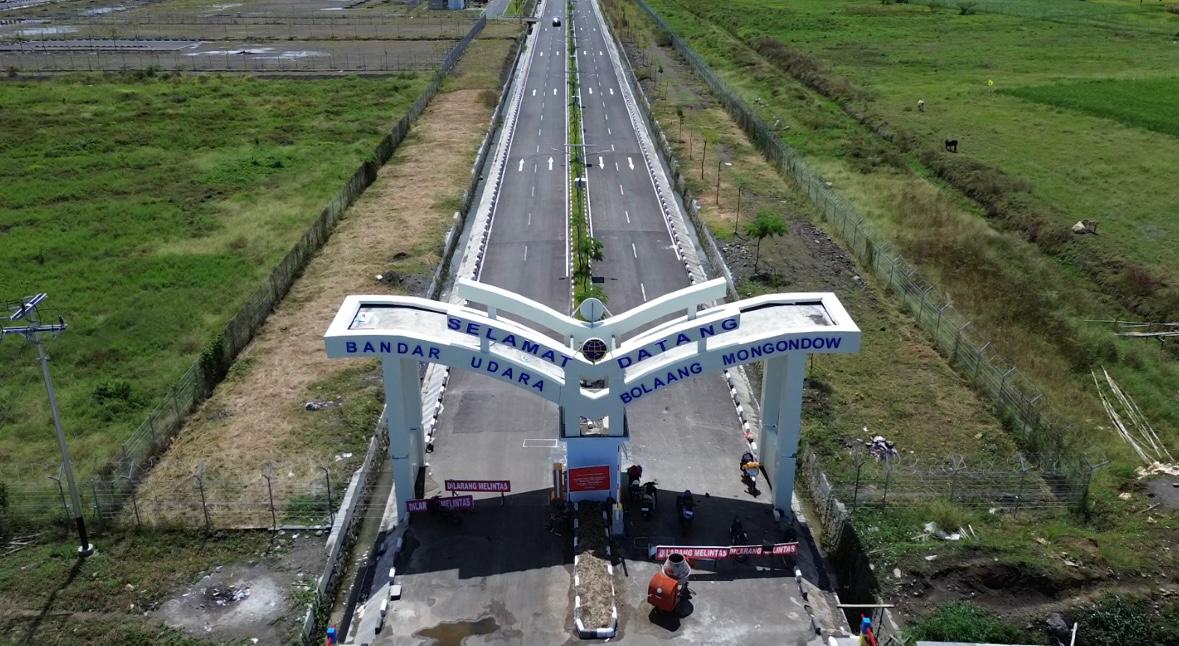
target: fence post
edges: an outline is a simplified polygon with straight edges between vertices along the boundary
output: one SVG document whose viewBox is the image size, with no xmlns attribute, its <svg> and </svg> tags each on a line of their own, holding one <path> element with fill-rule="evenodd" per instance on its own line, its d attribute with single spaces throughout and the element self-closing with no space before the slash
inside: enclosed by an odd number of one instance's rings
<svg viewBox="0 0 1179 646">
<path fill-rule="evenodd" d="M 272 517 L 272 529 L 277 530 L 277 521 L 272 492 L 272 479 L 273 463 L 269 461 L 266 466 L 266 470 L 263 475 L 267 482 L 269 506 Z"/>
<path fill-rule="evenodd" d="M 1020 455 L 1020 478 L 1016 498 L 1016 512 L 1018 512 L 1022 506 L 1023 500 L 1023 494 L 1026 477 L 1029 470 L 1029 467 L 1026 461 L 1022 455 Z"/>
<path fill-rule="evenodd" d="M 192 476 L 197 482 L 200 495 L 205 524 L 207 532 L 211 532 L 211 521 L 208 511 L 203 482 L 203 475 L 199 473 Z M 203 465 L 200 470 L 203 472 Z"/>
<path fill-rule="evenodd" d="M 951 354 L 950 361 L 951 363 L 955 362 L 960 342 L 961 334 L 965 328 L 969 326 L 972 322 L 968 321 L 957 329 L 955 336 L 955 340 L 953 350 Z"/>
<path fill-rule="evenodd" d="M 1005 386 L 1005 385 L 1009 376 L 1016 370 L 1012 367 L 1007 370 L 1002 376 L 998 393 L 1001 400 Z"/>
<path fill-rule="evenodd" d="M 965 465 L 964 460 L 961 456 L 955 455 L 951 455 L 951 465 L 948 470 L 951 472 L 950 495 L 949 497 L 951 501 L 956 501 L 958 479 L 958 475 Z"/>
<path fill-rule="evenodd" d="M 921 325 L 927 296 L 934 286 L 930 285 L 922 293 L 920 303 L 917 314 L 916 322 L 919 328 Z"/>
<path fill-rule="evenodd" d="M 853 492 L 853 497 L 851 509 L 852 513 L 855 513 L 858 503 L 858 492 L 861 480 L 862 469 L 866 460 L 866 456 L 858 452 L 855 460 L 856 470 L 855 482 Z"/>
<path fill-rule="evenodd" d="M 886 457 L 885 462 L 885 478 L 882 501 L 882 509 L 887 509 L 887 499 L 893 466 L 893 459 Z"/>
<path fill-rule="evenodd" d="M 96 522 L 100 522 L 102 514 L 96 484 L 97 478 L 91 478 L 91 487 L 93 499 L 94 517 Z"/>
<path fill-rule="evenodd" d="M 324 472 L 327 486 L 327 509 L 329 517 L 329 525 L 334 525 L 334 510 L 332 504 L 330 470 L 326 467 L 321 467 L 321 470 Z"/>
<path fill-rule="evenodd" d="M 992 343 L 988 340 L 978 351 L 976 362 L 974 369 L 974 377 L 977 379 L 980 366 L 982 358 L 987 348 Z"/>
<path fill-rule="evenodd" d="M 71 510 L 65 499 L 64 490 L 62 486 L 60 476 L 49 475 L 48 477 L 56 482 L 59 490 L 60 499 L 63 507 L 66 511 L 67 517 L 71 515 Z"/>
</svg>

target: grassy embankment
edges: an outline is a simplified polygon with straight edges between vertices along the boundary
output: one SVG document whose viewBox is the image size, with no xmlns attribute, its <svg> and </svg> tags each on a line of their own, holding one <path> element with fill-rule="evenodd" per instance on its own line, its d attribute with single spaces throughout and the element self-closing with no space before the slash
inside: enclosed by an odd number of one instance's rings
<svg viewBox="0 0 1179 646">
<path fill-rule="evenodd" d="M 908 319 L 869 276 L 866 287 L 851 276 L 855 269 L 841 253 L 837 263 L 823 249 L 811 223 L 820 221 L 803 197 L 766 164 L 719 105 L 633 4 L 615 1 L 607 4 L 612 21 L 626 39 L 643 49 L 636 63 L 639 78 L 657 78 L 662 90 L 654 108 L 681 161 L 689 159 L 691 140 L 698 160 L 701 139 L 709 140 L 709 150 L 734 164 L 721 173 L 719 206 L 715 197 L 717 165 L 705 164 L 703 178 L 696 174 L 697 162 L 686 162 L 689 187 L 702 201 L 702 214 L 717 238 L 728 247 L 748 241 L 733 235 L 737 187 L 746 192 L 740 220 L 747 221 L 759 207 L 750 205 L 750 194 L 761 195 L 760 203 L 785 214 L 793 234 L 762 242 L 762 266 L 772 268 L 769 280 L 750 281 L 749 259 L 727 253 L 743 294 L 773 289 L 836 290 L 865 333 L 862 353 L 848 357 L 822 357 L 811 367 L 803 439 L 824 457 L 824 467 L 838 479 L 847 479 L 851 466 L 845 447 L 858 438 L 861 423 L 897 441 L 904 455 L 913 449 L 922 460 L 937 461 L 953 450 L 974 464 L 1015 451 L 982 400 L 937 357 Z M 905 610 L 922 611 L 929 603 L 908 593 L 929 591 L 923 582 L 912 588 L 913 580 L 957 583 L 954 574 L 997 562 L 1056 590 L 1150 590 L 1150 582 L 1168 581 L 1169 561 L 1157 557 L 1176 534 L 1173 519 L 1131 512 L 1129 504 L 1092 522 L 1033 513 L 998 517 L 935 501 L 914 506 L 891 505 L 887 511 L 860 510 L 858 524 L 879 574 L 899 565 L 904 577 L 880 576 L 884 594 L 908 597 Z M 936 544 L 914 539 L 930 519 L 950 528 L 969 523 L 979 532 L 978 540 Z M 983 606 L 1033 616 L 1040 602 L 1031 600 L 1017 609 L 1009 605 L 1014 593 L 1002 589 L 978 598 Z M 1100 576 L 1127 576 L 1126 583 L 1100 583 Z M 774 74 L 772 69 L 760 67 L 743 75 Z M 927 562 L 923 557 L 936 550 L 939 560 Z M 806 93 L 805 89 L 787 85 L 788 92 Z M 1135 495 L 1134 511 L 1144 505 Z M 1130 577 L 1145 577 L 1140 585 Z"/>
<path fill-rule="evenodd" d="M 1171 45 L 1154 37 L 995 15 L 958 16 L 914 7 L 847 2 L 836 5 L 804 2 L 766 12 L 755 0 L 724 8 L 688 1 L 657 0 L 654 4 L 771 124 L 780 118 L 782 138 L 801 152 L 908 257 L 922 266 L 1002 355 L 1020 359 L 1016 365 L 1087 430 L 1072 441 L 1124 458 L 1128 454 L 1109 428 L 1095 397 L 1088 368 L 1105 364 L 1159 427 L 1179 426 L 1179 407 L 1172 393 L 1179 380 L 1174 347 L 1114 338 L 1108 326 L 1084 322 L 1088 319 L 1167 317 L 1179 304 L 1170 278 L 1179 268 L 1178 246 L 1166 244 L 1176 225 L 1165 207 L 1174 196 L 1166 160 L 1179 161 L 1179 150 L 1169 138 L 1126 125 L 1034 105 L 995 90 L 1071 78 L 1095 78 L 1116 73 L 1163 74 L 1179 57 Z M 1081 217 L 1102 220 L 1099 236 L 1075 237 L 1067 228 Z M 946 135 L 959 139 L 959 156 L 938 151 Z M 926 111 L 916 111 L 916 98 L 926 99 Z M 852 114 L 873 125 L 874 130 L 857 123 Z"/>
<path fill-rule="evenodd" d="M 0 85 L 0 109 L 7 117 L 0 136 L 0 282 L 10 299 L 46 290 L 48 311 L 65 313 L 71 330 L 51 344 L 54 374 L 64 421 L 82 475 L 111 456 L 120 443 L 254 289 L 420 91 L 425 76 L 402 74 L 390 77 L 302 81 L 207 77 L 142 78 L 99 76 Z M 2 350 L 7 373 L 0 385 L 0 464 L 56 465 L 56 451 L 34 352 L 10 338 Z"/>
<path fill-rule="evenodd" d="M 251 509 L 250 522 L 255 526 L 268 524 L 267 491 L 259 479 L 260 464 L 274 462 L 273 488 L 276 505 L 292 512 L 323 510 L 326 490 L 321 466 L 330 470 L 337 497 L 362 457 L 383 405 L 384 393 L 376 362 L 331 360 L 323 354 L 322 335 L 346 295 L 358 293 L 423 295 L 441 258 L 441 243 L 469 185 L 471 165 L 497 102 L 501 71 L 515 45 L 518 26 L 506 38 L 499 36 L 476 39 L 396 152 L 362 196 L 345 213 L 331 237 L 237 361 L 226 380 L 189 420 L 180 436 L 153 471 L 140 496 L 141 507 L 155 503 L 166 514 L 172 496 L 198 464 L 205 464 L 208 476 L 228 482 L 220 498 L 240 509 Z M 331 403 L 328 408 L 315 412 L 304 411 L 303 404 L 311 400 Z M 199 507 L 185 511 L 194 523 L 200 523 Z"/>
</svg>

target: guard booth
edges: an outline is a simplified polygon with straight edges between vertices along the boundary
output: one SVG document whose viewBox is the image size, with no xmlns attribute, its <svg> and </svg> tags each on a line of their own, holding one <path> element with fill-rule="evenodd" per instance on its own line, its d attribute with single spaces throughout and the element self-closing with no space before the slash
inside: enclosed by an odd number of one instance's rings
<svg viewBox="0 0 1179 646">
<path fill-rule="evenodd" d="M 324 336 L 328 357 L 381 359 L 386 393 L 386 421 L 399 509 L 413 496 L 415 478 L 425 462 L 419 362 L 435 363 L 488 375 L 558 404 L 560 411 L 559 439 L 566 444 L 570 500 L 606 500 L 621 481 L 620 447 L 629 439 L 625 407 L 678 382 L 760 361 L 765 363 L 761 397 L 760 460 L 772 482 L 774 507 L 789 518 L 801 424 L 802 398 L 807 354 L 858 352 L 861 332 L 833 293 L 772 294 L 719 305 L 726 292 L 726 281 L 718 279 L 673 292 L 624 313 L 607 317 L 604 306 L 594 298 L 582 302 L 577 319 L 524 297 L 493 286 L 462 279 L 457 284 L 458 295 L 483 308 L 402 296 L 347 296 Z M 605 488 L 591 485 L 606 477 Z"/>
</svg>

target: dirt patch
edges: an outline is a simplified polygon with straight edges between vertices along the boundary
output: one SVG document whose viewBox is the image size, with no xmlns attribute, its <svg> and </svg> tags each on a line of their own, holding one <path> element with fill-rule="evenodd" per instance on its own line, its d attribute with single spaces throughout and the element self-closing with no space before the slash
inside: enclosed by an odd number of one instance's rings
<svg viewBox="0 0 1179 646">
<path fill-rule="evenodd" d="M 323 534 L 282 532 L 276 535 L 274 544 L 268 554 L 278 559 L 256 560 L 223 566 L 217 566 L 161 604 L 158 609 L 147 614 L 149 618 L 202 638 L 226 642 L 257 639 L 257 643 L 289 643 L 301 627 L 306 604 L 324 563 L 326 538 Z"/>
<path fill-rule="evenodd" d="M 611 558 L 608 552 L 607 528 L 602 504 L 579 503 L 578 514 L 578 539 L 576 573 L 579 581 L 577 592 L 581 600 L 581 620 L 587 630 L 613 627 L 614 597 L 613 577 L 610 570 Z"/>
<path fill-rule="evenodd" d="M 200 523 L 200 506 L 179 512 L 169 500 L 176 488 L 190 494 L 193 474 L 203 463 L 207 477 L 240 478 L 258 485 L 228 488 L 219 499 L 228 505 L 248 506 L 258 512 L 235 519 L 238 526 L 270 526 L 267 489 L 259 474 L 268 461 L 274 464 L 273 490 L 276 504 L 303 493 L 323 478 L 320 468 L 342 450 L 361 455 L 360 447 L 321 446 L 295 437 L 306 416 L 320 414 L 304 410 L 304 403 L 313 397 L 311 386 L 356 364 L 329 359 L 324 355 L 322 335 L 346 295 L 357 293 L 407 293 L 407 287 L 421 291 L 439 258 L 441 241 L 468 180 L 471 160 L 487 126 L 491 111 L 474 88 L 437 95 L 391 161 L 380 170 L 376 180 L 340 222 L 335 232 L 238 360 L 250 366 L 237 377 L 222 384 L 196 412 L 141 489 L 140 505 L 155 515 L 177 514 Z M 396 282 L 382 280 L 391 271 L 397 275 Z"/>
</svg>

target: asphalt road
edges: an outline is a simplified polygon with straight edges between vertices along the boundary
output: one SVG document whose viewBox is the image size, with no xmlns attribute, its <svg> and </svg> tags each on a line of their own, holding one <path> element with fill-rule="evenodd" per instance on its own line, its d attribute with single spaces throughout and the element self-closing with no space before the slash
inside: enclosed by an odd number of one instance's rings
<svg viewBox="0 0 1179 646">
<path fill-rule="evenodd" d="M 450 380 L 424 486 L 426 496 L 438 492 L 446 479 L 508 479 L 513 491 L 501 501 L 497 495 L 479 496 L 476 512 L 464 513 L 461 526 L 452 526 L 429 517 L 415 519 L 407 532 L 396 578 L 404 596 L 391 607 L 386 630 L 373 644 L 459 643 L 451 640 L 471 636 L 465 643 L 479 643 L 480 635 L 501 643 L 559 644 L 569 639 L 572 608 L 571 552 L 565 538 L 549 532 L 546 526 L 552 463 L 564 459 L 559 442 L 557 406 L 494 379 L 455 369 Z M 528 68 L 515 129 L 509 134 L 508 156 L 479 280 L 528 296 L 561 311 L 569 311 L 565 157 L 567 101 L 565 29 L 551 26 L 552 15 L 564 16 L 564 2 L 551 0 L 526 55 Z M 386 579 L 392 558 L 386 556 L 375 570 Z"/>
<path fill-rule="evenodd" d="M 426 496 L 437 491 L 445 479 L 511 479 L 514 492 L 503 499 L 485 495 L 457 527 L 430 517 L 415 519 L 407 532 L 396 579 L 402 586 L 402 599 L 392 604 L 385 630 L 373 644 L 464 643 L 557 644 L 571 642 L 572 587 L 568 539 L 548 532 L 546 506 L 551 463 L 562 459 L 556 407 L 497 381 L 457 369 L 451 376 L 425 483 Z M 630 460 L 644 465 L 648 477 L 658 478 L 665 503 L 653 521 L 629 520 L 617 598 L 622 620 L 620 638 L 627 643 L 654 643 L 676 638 L 694 643 L 806 644 L 813 636 L 792 576 L 793 563 L 780 560 L 723 565 L 714 572 L 701 572 L 693 586 L 699 592 L 693 614 L 675 625 L 649 619 L 644 586 L 656 566 L 645 559 L 646 544 L 726 544 L 731 517 L 741 516 L 754 541 L 790 538 L 774 526 L 769 507 L 743 491 L 735 464 L 746 447 L 725 384 L 717 375 L 691 380 L 629 406 Z M 551 27 L 551 17 L 565 13 L 564 0 L 548 0 L 527 58 L 522 103 L 510 145 L 480 280 L 526 295 L 564 312 L 570 309 L 567 251 L 565 29 Z M 604 260 L 595 264 L 595 275 L 604 276 L 609 309 L 616 314 L 690 284 L 662 215 L 607 47 L 605 30 L 588 0 L 575 0 L 575 16 L 589 181 L 588 189 L 593 234 L 604 242 Z M 687 536 L 679 534 L 672 512 L 674 493 L 689 487 L 700 496 L 698 525 Z M 387 582 L 391 548 L 376 569 L 375 588 Z"/>
</svg>

